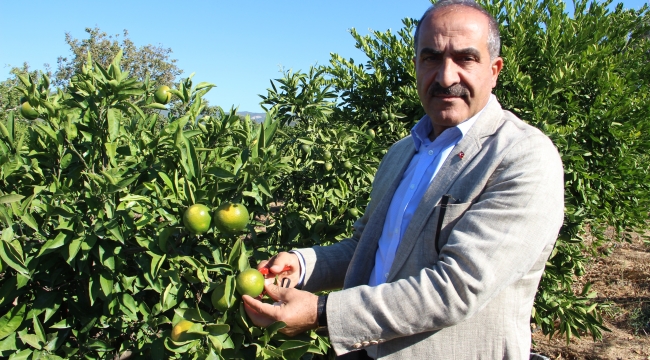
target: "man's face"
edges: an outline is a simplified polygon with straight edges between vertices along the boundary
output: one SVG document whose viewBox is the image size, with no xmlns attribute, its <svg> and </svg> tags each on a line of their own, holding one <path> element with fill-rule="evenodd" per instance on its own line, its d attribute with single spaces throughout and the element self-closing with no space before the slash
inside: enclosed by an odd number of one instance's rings
<svg viewBox="0 0 650 360">
<path fill-rule="evenodd" d="M 488 38 L 488 18 L 475 9 L 453 5 L 435 11 L 427 16 L 421 25 L 415 62 L 418 94 L 425 111 L 432 120 L 436 137 L 446 128 L 456 126 L 479 112 L 487 103 L 503 64 L 502 58 L 490 59 L 487 42 Z"/>
</svg>

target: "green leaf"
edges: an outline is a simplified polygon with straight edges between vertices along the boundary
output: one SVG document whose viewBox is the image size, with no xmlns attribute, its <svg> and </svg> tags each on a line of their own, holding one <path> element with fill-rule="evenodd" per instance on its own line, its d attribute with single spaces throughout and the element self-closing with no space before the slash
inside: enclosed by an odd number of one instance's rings
<svg viewBox="0 0 650 360">
<path fill-rule="evenodd" d="M 58 248 L 64 245 L 65 245 L 66 241 L 69 237 L 69 236 L 66 232 L 60 231 L 54 240 L 49 240 L 44 244 L 43 245 L 37 256 L 38 257 L 39 257 L 44 254 L 49 253 Z"/>
<path fill-rule="evenodd" d="M 212 167 L 206 171 L 207 174 L 212 175 L 216 177 L 225 179 L 234 178 L 235 174 L 232 173 L 227 170 L 220 167 Z"/>
<path fill-rule="evenodd" d="M 26 349 L 11 355 L 10 360 L 31 360 L 33 359 L 32 355 L 34 353 L 32 349 Z"/>
<path fill-rule="evenodd" d="M 154 102 L 154 103 L 149 104 L 145 106 L 145 108 L 149 108 L 161 110 L 167 110 L 167 107 L 164 105 L 157 103 Z"/>
<path fill-rule="evenodd" d="M 137 321 L 138 319 L 137 315 L 138 311 L 134 298 L 129 294 L 127 293 L 122 293 L 120 299 L 121 304 L 129 310 L 132 314 L 131 313 L 133 321 Z"/>
<path fill-rule="evenodd" d="M 5 241 L 0 241 L 0 257 L 11 267 L 18 272 L 26 276 L 29 276 L 29 271 L 25 265 L 23 258 L 22 260 L 21 252 L 15 249 L 13 245 Z"/>
<path fill-rule="evenodd" d="M 70 153 L 66 153 L 61 159 L 60 163 L 60 167 L 61 169 L 65 169 L 69 167 L 69 166 L 72 162 L 73 158 L 73 155 Z"/>
<path fill-rule="evenodd" d="M 90 349 L 99 352 L 106 352 L 114 350 L 114 348 L 109 345 L 105 342 L 100 340 L 89 340 L 87 344 L 85 345 Z"/>
<path fill-rule="evenodd" d="M 8 336 L 12 333 L 16 331 L 21 325 L 25 315 L 25 303 L 16 307 L 12 307 L 7 313 L 0 318 L 0 339 L 3 339 Z"/>
<path fill-rule="evenodd" d="M 172 181 L 171 180 L 166 174 L 162 172 L 158 172 L 158 175 L 163 181 L 168 188 L 174 192 L 175 192 L 175 186 L 174 186 Z"/>
<path fill-rule="evenodd" d="M 239 268 L 239 259 L 242 252 L 242 240 L 238 239 L 233 246 L 229 255 L 228 262 L 228 263 L 232 268 L 237 269 Z"/>
<path fill-rule="evenodd" d="M 99 277 L 101 288 L 104 294 L 108 299 L 110 296 L 113 292 L 113 280 L 112 276 L 111 276 L 105 272 L 101 272 L 100 275 L 100 279 Z"/>
<path fill-rule="evenodd" d="M 109 108 L 106 113 L 108 125 L 108 129 L 109 141 L 113 142 L 112 141 L 116 140 L 119 134 L 121 112 L 116 108 Z"/>
<path fill-rule="evenodd" d="M 201 83 L 197 84 L 194 90 L 197 91 L 206 88 L 210 87 L 208 88 L 216 87 L 216 85 L 211 83 L 205 82 L 199 82 Z"/>
<path fill-rule="evenodd" d="M 32 215 L 26 212 L 21 216 L 21 220 L 23 220 L 23 222 L 31 228 L 37 231 L 39 230 L 38 228 L 38 224 Z"/>
<path fill-rule="evenodd" d="M 160 269 L 164 263 L 166 258 L 166 254 L 161 256 L 151 252 L 147 253 L 152 257 L 151 262 L 151 274 L 152 278 L 157 278 L 159 273 Z"/>
<path fill-rule="evenodd" d="M 215 336 L 217 336 L 227 334 L 230 330 L 230 326 L 227 324 L 208 324 L 207 326 L 206 324 L 206 329 L 210 335 Z"/>
<path fill-rule="evenodd" d="M 40 321 L 36 315 L 33 315 L 33 324 L 35 333 L 41 343 L 45 344 L 47 341 L 45 331 L 43 328 L 43 326 Z"/>
<path fill-rule="evenodd" d="M 23 195 L 15 194 L 8 194 L 10 195 L 6 195 L 0 196 L 0 204 L 10 203 L 22 200 L 24 197 Z"/>
<path fill-rule="evenodd" d="M 283 342 L 279 349 L 282 350 L 283 356 L 287 359 L 299 359 L 303 355 L 309 350 L 310 344 L 307 342 L 296 340 L 288 340 Z"/>
<path fill-rule="evenodd" d="M 108 142 L 104 144 L 106 150 L 106 154 L 108 155 L 110 161 L 113 166 L 117 166 L 116 160 L 115 158 L 117 153 L 118 143 L 116 142 Z"/>
<path fill-rule="evenodd" d="M 146 120 L 146 116 L 144 113 L 138 106 L 127 101 L 126 104 L 136 111 L 136 112 L 144 122 L 145 118 Z"/>
<path fill-rule="evenodd" d="M 71 241 L 68 247 L 68 257 L 66 261 L 69 263 L 71 263 L 78 253 L 79 249 L 80 249 L 83 242 L 83 238 L 79 238 Z"/>
<path fill-rule="evenodd" d="M 179 316 L 187 320 L 195 322 L 213 322 L 214 320 L 212 316 L 207 312 L 201 309 L 195 308 L 182 308 L 178 309 L 174 309 L 174 312 Z"/>
<path fill-rule="evenodd" d="M 273 197 L 269 186 L 267 182 L 263 177 L 259 177 L 256 184 L 261 192 L 265 194 L 267 196 L 271 198 Z"/>
<path fill-rule="evenodd" d="M 35 126 L 43 131 L 54 141 L 56 145 L 61 145 L 58 138 L 56 134 L 53 130 L 49 125 L 45 125 L 41 123 L 36 123 Z"/>
<path fill-rule="evenodd" d="M 56 323 L 49 326 L 50 329 L 62 329 L 71 328 L 74 324 L 72 319 L 70 318 L 66 318 Z"/>
<path fill-rule="evenodd" d="M 173 341 L 170 337 L 166 337 L 164 341 L 164 345 L 166 349 L 172 352 L 181 354 L 185 353 L 199 342 L 199 340 L 192 340 L 185 342 L 179 342 L 177 343 Z"/>
<path fill-rule="evenodd" d="M 119 224 L 116 219 L 111 220 L 111 221 L 104 223 L 104 226 L 115 238 L 117 240 L 121 243 L 124 244 L 124 240 L 121 229 L 120 230 Z"/>
<path fill-rule="evenodd" d="M 16 334 L 17 333 L 13 332 L 11 334 L 4 339 L 0 341 L 0 353 L 4 352 L 8 352 L 12 350 L 18 350 L 18 348 L 16 342 Z"/>
</svg>

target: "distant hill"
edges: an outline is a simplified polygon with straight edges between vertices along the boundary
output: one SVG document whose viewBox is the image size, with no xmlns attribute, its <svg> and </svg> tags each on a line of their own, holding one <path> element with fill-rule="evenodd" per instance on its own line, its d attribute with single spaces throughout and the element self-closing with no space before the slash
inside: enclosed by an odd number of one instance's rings
<svg viewBox="0 0 650 360">
<path fill-rule="evenodd" d="M 256 113 L 245 111 L 241 111 L 236 113 L 239 115 L 240 115 L 244 116 L 249 115 L 251 119 L 252 120 L 258 123 L 262 123 L 264 120 L 266 116 L 266 113 Z"/>
</svg>

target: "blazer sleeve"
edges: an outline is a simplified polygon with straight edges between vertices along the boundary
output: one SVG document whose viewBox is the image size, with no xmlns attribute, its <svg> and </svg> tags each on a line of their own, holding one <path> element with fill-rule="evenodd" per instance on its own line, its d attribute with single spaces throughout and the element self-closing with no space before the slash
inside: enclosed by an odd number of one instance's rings
<svg viewBox="0 0 650 360">
<path fill-rule="evenodd" d="M 434 265 L 421 270 L 418 275 L 373 287 L 360 286 L 331 293 L 327 303 L 328 329 L 333 348 L 339 355 L 353 350 L 353 344 L 374 339 L 388 340 L 428 331 L 433 331 L 460 323 L 482 309 L 502 290 L 525 276 L 539 259 L 544 250 L 553 244 L 563 220 L 563 170 L 559 154 L 550 140 L 540 132 L 535 132 L 515 143 L 507 150 L 485 185 L 485 189 L 454 226 Z"/>
</svg>

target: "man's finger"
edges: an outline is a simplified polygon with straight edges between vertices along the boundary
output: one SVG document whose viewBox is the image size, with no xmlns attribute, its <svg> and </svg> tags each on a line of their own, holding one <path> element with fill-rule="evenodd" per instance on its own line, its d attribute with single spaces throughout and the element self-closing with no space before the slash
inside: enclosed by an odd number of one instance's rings
<svg viewBox="0 0 650 360">
<path fill-rule="evenodd" d="M 249 317 L 256 326 L 265 327 L 270 325 L 275 322 L 274 317 L 276 311 L 275 306 L 268 304 L 262 302 L 247 295 L 243 295 L 242 299 L 244 303 L 245 310 Z"/>
<path fill-rule="evenodd" d="M 287 289 L 282 288 L 276 284 L 265 284 L 265 293 L 275 301 L 285 301 L 285 293 Z"/>
</svg>

